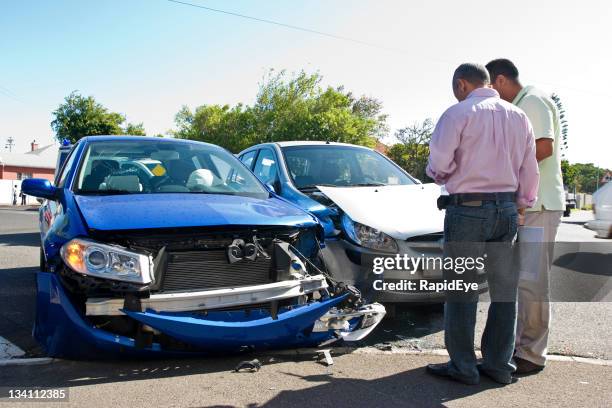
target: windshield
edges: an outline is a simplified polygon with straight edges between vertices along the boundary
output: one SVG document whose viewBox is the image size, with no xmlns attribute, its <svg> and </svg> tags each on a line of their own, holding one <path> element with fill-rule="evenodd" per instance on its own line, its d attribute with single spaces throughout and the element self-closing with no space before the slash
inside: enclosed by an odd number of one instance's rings
<svg viewBox="0 0 612 408">
<path fill-rule="evenodd" d="M 294 183 L 298 189 L 306 189 L 313 188 L 317 185 L 334 186 L 371 186 L 394 185 L 408 185 L 416 182 L 389 160 L 372 150 L 348 146 L 322 145 L 324 146 L 294 146 L 282 148 L 289 171 Z"/>
<path fill-rule="evenodd" d="M 219 147 L 197 143 L 189 143 L 165 140 L 155 141 L 134 139 L 135 141 L 124 140 L 92 142 L 88 147 L 80 167 L 75 190 L 77 194 L 93 194 L 102 195 L 127 194 L 184 193 L 242 195 L 258 198 L 267 198 L 269 194 L 250 172 L 232 155 Z"/>
</svg>

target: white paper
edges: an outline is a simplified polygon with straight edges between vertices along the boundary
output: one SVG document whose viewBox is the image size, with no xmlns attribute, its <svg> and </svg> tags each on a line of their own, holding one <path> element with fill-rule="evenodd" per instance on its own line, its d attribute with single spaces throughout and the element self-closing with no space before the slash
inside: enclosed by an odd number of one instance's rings
<svg viewBox="0 0 612 408">
<path fill-rule="evenodd" d="M 544 253 L 544 227 L 520 226 L 518 229 L 518 239 L 520 248 L 519 255 L 519 266 L 520 264 L 519 277 L 521 280 L 538 281 Z"/>
</svg>

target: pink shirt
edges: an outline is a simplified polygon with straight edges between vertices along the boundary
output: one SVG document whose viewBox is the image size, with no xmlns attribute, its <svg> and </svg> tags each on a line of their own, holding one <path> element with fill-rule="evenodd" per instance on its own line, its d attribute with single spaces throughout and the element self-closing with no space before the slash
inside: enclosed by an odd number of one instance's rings
<svg viewBox="0 0 612 408">
<path fill-rule="evenodd" d="M 452 106 L 444 112 L 437 124 L 430 143 L 430 154 L 426 172 L 438 184 L 445 184 L 448 193 L 517 192 L 517 205 L 521 208 L 534 206 L 537 196 L 539 177 L 538 165 L 535 154 L 535 141 L 530 122 L 524 112 L 515 106 L 500 99 L 499 94 L 492 88 L 478 88 L 471 92 L 465 100 Z"/>
</svg>

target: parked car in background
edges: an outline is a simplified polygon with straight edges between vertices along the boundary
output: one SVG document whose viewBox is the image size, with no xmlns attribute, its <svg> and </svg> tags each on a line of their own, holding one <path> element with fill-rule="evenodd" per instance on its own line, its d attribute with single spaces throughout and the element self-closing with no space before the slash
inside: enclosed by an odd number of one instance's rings
<svg viewBox="0 0 612 408">
<path fill-rule="evenodd" d="M 380 304 L 364 304 L 358 291 L 329 278 L 320 261 L 320 244 L 324 238 L 323 228 L 316 218 L 271 192 L 238 160 L 224 149 L 210 144 L 170 139 L 108 136 L 83 138 L 71 149 L 53 185 L 48 180 L 30 179 L 24 181 L 23 190 L 28 194 L 46 199 L 40 210 L 41 246 L 41 266 L 37 276 L 37 299 L 34 335 L 51 357 L 96 358 L 105 356 L 233 352 L 255 349 L 313 346 L 341 339 L 350 341 L 362 339 L 379 323 L 386 311 Z"/>
<path fill-rule="evenodd" d="M 595 219 L 586 223 L 585 227 L 596 232 L 598 237 L 605 238 L 612 238 L 612 182 L 608 182 L 593 194 L 593 211 Z"/>
<path fill-rule="evenodd" d="M 375 257 L 406 255 L 413 257 L 438 257 L 442 255 L 444 212 L 437 209 L 436 201 L 442 190 L 434 184 L 423 184 L 385 156 L 369 148 L 341 143 L 297 141 L 259 144 L 239 153 L 240 160 L 247 165 L 261 181 L 269 185 L 282 197 L 315 215 L 325 228 L 325 247 L 322 253 L 325 263 L 332 274 L 340 280 L 354 284 L 371 298 L 389 303 L 408 301 L 441 301 L 444 294 L 427 291 L 400 291 L 372 290 L 372 283 L 381 277 L 373 274 L 371 261 Z M 407 271 L 386 271 L 383 278 L 385 282 L 397 282 L 404 279 L 414 280 L 425 279 L 433 281 L 442 279 L 442 271 L 424 269 L 412 274 Z"/>
</svg>

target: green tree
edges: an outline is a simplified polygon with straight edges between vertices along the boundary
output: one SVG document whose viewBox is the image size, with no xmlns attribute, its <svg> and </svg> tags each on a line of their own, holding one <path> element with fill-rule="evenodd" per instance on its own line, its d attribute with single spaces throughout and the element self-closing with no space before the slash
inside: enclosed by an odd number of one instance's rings
<svg viewBox="0 0 612 408">
<path fill-rule="evenodd" d="M 128 123 L 125 127 L 123 133 L 127 135 L 142 136 L 146 136 L 146 132 L 143 123 L 139 123 L 135 124 L 131 123 Z"/>
<path fill-rule="evenodd" d="M 572 165 L 572 167 L 576 173 L 576 182 L 577 190 L 581 192 L 588 193 L 592 193 L 596 191 L 598 185 L 598 181 L 602 175 L 606 173 L 606 169 L 600 168 L 591 163 L 577 163 Z"/>
<path fill-rule="evenodd" d="M 271 71 L 260 84 L 255 103 L 251 106 L 239 104 L 232 107 L 228 105 L 204 105 L 197 108 L 193 112 L 185 106 L 178 112 L 175 118 L 177 130 L 173 132 L 176 137 L 204 141 L 220 145 L 235 153 L 254 144 L 272 141 L 297 140 L 325 140 L 374 146 L 377 138 L 386 132 L 386 115 L 382 114 L 382 105 L 377 99 L 366 97 L 356 98 L 341 87 L 321 87 L 322 77 L 318 74 L 308 74 L 303 71 L 296 75 L 287 76 L 285 72 L 275 73 Z"/>
<path fill-rule="evenodd" d="M 123 134 L 144 135 L 145 131 L 142 123 L 138 124 L 128 124 L 124 130 L 121 125 L 126 119 L 124 115 L 116 112 L 111 112 L 97 101 L 91 96 L 85 97 L 81 95 L 75 90 L 66 97 L 64 101 L 52 114 L 54 118 L 50 124 L 55 133 L 58 140 L 68 139 L 72 143 L 74 143 L 84 136 L 97 135 L 118 135 Z"/>
<path fill-rule="evenodd" d="M 576 168 L 566 160 L 561 160 L 561 167 L 564 187 L 568 189 L 569 191 L 573 191 L 574 187 L 578 188 L 576 184 L 578 174 Z"/>
<path fill-rule="evenodd" d="M 434 127 L 432 119 L 427 119 L 422 122 L 416 122 L 411 125 L 396 131 L 395 137 L 399 142 L 389 149 L 388 156 L 410 174 L 425 183 L 432 182 L 431 178 L 425 173 L 429 155 L 429 144 Z"/>
</svg>

